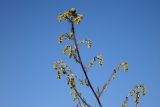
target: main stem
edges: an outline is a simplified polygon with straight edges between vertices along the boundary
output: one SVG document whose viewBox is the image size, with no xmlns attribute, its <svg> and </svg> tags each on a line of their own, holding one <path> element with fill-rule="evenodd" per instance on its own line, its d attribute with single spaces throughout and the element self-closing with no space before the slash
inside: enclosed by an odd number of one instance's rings
<svg viewBox="0 0 160 107">
<path fill-rule="evenodd" d="M 71 28 L 72 26 L 71 30 L 73 33 L 73 35 L 71 36 L 73 36 L 76 49 L 78 56 L 81 67 L 86 78 L 89 86 L 91 89 L 93 93 L 96 98 L 96 100 L 97 100 L 100 107 L 102 107 L 102 105 L 100 101 L 100 100 L 95 92 L 95 90 L 94 90 L 92 85 L 89 79 L 84 66 L 82 62 L 80 54 L 77 43 L 75 33 L 74 27 L 74 23 L 72 21 L 71 23 Z"/>
</svg>

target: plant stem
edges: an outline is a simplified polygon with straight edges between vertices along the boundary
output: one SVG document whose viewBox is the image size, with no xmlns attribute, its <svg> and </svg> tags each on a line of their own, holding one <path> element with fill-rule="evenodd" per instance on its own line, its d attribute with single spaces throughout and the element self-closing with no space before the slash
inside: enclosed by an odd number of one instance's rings
<svg viewBox="0 0 160 107">
<path fill-rule="evenodd" d="M 82 105 L 80 99 L 78 97 L 78 102 L 80 106 L 81 107 L 82 107 Z"/>
<path fill-rule="evenodd" d="M 82 106 L 79 100 L 79 99 L 80 98 L 82 102 L 89 107 L 91 107 L 82 97 L 78 91 L 77 90 L 75 86 L 73 89 L 78 96 L 79 98 L 78 98 L 79 103 L 80 103 L 81 107 L 82 107 Z M 66 77 L 68 80 L 69 78 L 68 79 L 69 76 L 69 75 L 66 71 Z"/>
<path fill-rule="evenodd" d="M 114 71 L 113 71 L 109 78 L 105 83 L 105 84 L 100 92 L 100 93 L 98 97 L 100 98 L 101 96 L 108 86 L 112 79 L 112 75 L 114 74 Z M 107 87 L 105 87 L 106 84 Z"/>
<path fill-rule="evenodd" d="M 89 107 L 91 107 L 81 96 L 75 87 L 74 89 L 76 93 L 83 103 Z"/>
<path fill-rule="evenodd" d="M 77 43 L 75 34 L 74 25 L 74 24 L 71 20 L 71 32 L 73 32 L 73 35 L 71 36 L 73 36 L 76 49 L 76 51 L 78 55 L 79 61 L 84 74 L 87 80 L 89 86 L 93 93 L 96 98 L 96 100 L 97 100 L 100 107 L 102 107 L 102 105 L 100 101 L 100 100 L 95 92 L 91 83 L 89 79 L 84 66 L 82 62 L 80 54 Z"/>
</svg>

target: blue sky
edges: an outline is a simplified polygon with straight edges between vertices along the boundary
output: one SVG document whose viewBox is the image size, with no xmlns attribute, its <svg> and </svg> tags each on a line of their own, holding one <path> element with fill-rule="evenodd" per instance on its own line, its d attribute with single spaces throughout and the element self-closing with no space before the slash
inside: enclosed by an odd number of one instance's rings
<svg viewBox="0 0 160 107">
<path fill-rule="evenodd" d="M 69 94 L 69 88 L 66 84 L 65 78 L 59 81 L 56 78 L 56 73 L 51 67 L 56 60 L 61 59 L 68 63 L 75 72 L 80 73 L 81 71 L 80 67 L 67 57 L 62 55 L 62 49 L 66 43 L 59 45 L 56 38 L 63 32 L 69 32 L 70 26 L 67 22 L 58 23 L 57 19 L 57 15 L 62 12 L 74 7 L 76 8 L 78 12 L 84 15 L 84 19 L 81 24 L 75 26 L 76 29 L 77 39 L 82 40 L 80 39 L 88 38 L 93 41 L 93 49 L 88 49 L 85 47 L 80 46 L 80 50 L 83 62 L 86 63 L 95 55 L 100 54 L 104 55 L 104 64 L 101 68 L 97 63 L 88 74 L 95 87 L 99 84 L 101 88 L 104 82 L 109 76 L 114 67 L 122 61 L 127 61 L 129 64 L 129 72 L 125 73 L 121 69 L 116 76 L 116 80 L 112 81 L 106 92 L 101 99 L 104 107 L 117 107 L 121 105 L 130 88 L 139 83 L 143 83 L 147 88 L 147 95 L 141 98 L 141 101 L 139 107 L 159 107 L 160 87 L 159 85 L 160 81 L 160 73 L 159 69 L 160 65 L 160 8 L 160 0 L 89 0 L 13 0 L 0 0 L 0 107 L 75 107 L 75 103 L 72 102 L 72 98 Z M 94 105 L 96 101 L 89 89 L 85 87 L 84 89 L 80 88 L 89 102 Z M 129 107 L 134 107 L 133 100 L 133 96 L 129 101 Z"/>
</svg>

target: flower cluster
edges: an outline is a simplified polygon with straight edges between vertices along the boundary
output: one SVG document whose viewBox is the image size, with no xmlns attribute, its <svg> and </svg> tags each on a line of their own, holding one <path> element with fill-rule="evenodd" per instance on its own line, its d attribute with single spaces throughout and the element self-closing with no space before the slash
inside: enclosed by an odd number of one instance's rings
<svg viewBox="0 0 160 107">
<path fill-rule="evenodd" d="M 54 69 L 58 72 L 60 72 L 56 75 L 59 77 L 60 77 L 62 73 L 63 74 L 66 76 L 68 77 L 66 78 L 71 77 L 75 77 L 76 75 L 75 74 L 71 69 L 71 68 L 66 65 L 62 60 L 59 60 L 55 62 L 53 66 Z M 59 79 L 60 79 L 61 78 L 59 78 Z"/>
<path fill-rule="evenodd" d="M 137 90 L 136 95 L 134 100 L 135 104 L 139 104 L 140 95 L 140 91 L 139 93 Z"/>
<path fill-rule="evenodd" d="M 68 55 L 70 59 L 73 55 L 75 51 L 75 50 L 72 46 L 66 45 L 63 51 L 63 53 L 65 56 L 68 50 Z"/>
<path fill-rule="evenodd" d="M 146 89 L 144 85 L 143 84 L 139 84 L 134 88 L 139 89 L 143 90 L 142 91 L 142 94 L 145 95 L 146 93 Z"/>
<path fill-rule="evenodd" d="M 79 82 L 80 85 L 84 85 L 89 86 L 96 98 L 99 105 L 99 107 L 102 107 L 101 100 L 100 102 L 100 97 L 104 91 L 105 91 L 109 84 L 110 84 L 111 80 L 115 79 L 115 75 L 122 67 L 126 73 L 128 70 L 128 63 L 124 61 L 125 62 L 121 62 L 118 66 L 117 65 L 114 69 L 111 75 L 107 81 L 105 83 L 102 88 L 102 91 L 98 86 L 96 92 L 94 89 L 87 74 L 88 69 L 92 67 L 94 65 L 95 61 L 99 61 L 97 62 L 102 66 L 104 61 L 102 55 L 98 55 L 91 59 L 90 63 L 87 66 L 83 65 L 83 64 L 80 53 L 78 47 L 79 45 L 83 44 L 87 44 L 88 48 L 91 48 L 92 46 L 92 41 L 87 39 L 85 39 L 77 43 L 74 27 L 74 24 L 80 24 L 81 20 L 82 22 L 83 17 L 81 14 L 77 14 L 76 9 L 74 8 L 72 8 L 67 11 L 63 13 L 59 14 L 58 19 L 60 23 L 63 20 L 69 21 L 71 25 L 71 29 L 70 34 L 61 34 L 58 38 L 58 42 L 62 44 L 63 40 L 67 40 L 72 43 L 69 44 L 68 46 L 68 44 L 64 47 L 63 52 L 64 55 L 68 55 L 69 58 L 74 58 L 75 62 L 80 64 L 82 69 L 85 76 L 85 77 L 80 78 L 61 60 L 56 61 L 56 62 L 53 67 L 57 72 L 57 79 L 61 79 L 61 77 L 62 75 L 66 77 L 67 81 L 68 86 L 69 84 L 70 90 L 70 94 L 73 95 L 73 101 L 78 101 L 76 107 L 91 107 L 82 96 L 80 92 L 78 92 L 76 86 L 79 86 L 75 83 Z M 126 107 L 128 103 L 129 96 L 131 96 L 135 95 L 134 101 L 136 105 L 139 104 L 139 103 L 141 92 L 143 96 L 144 95 L 146 94 L 146 89 L 144 85 L 140 84 L 139 84 L 132 88 L 132 89 L 126 97 L 125 101 L 123 102 L 122 107 Z M 72 41 L 73 42 L 75 43 L 73 45 Z"/>
<path fill-rule="evenodd" d="M 70 88 L 73 89 L 75 88 L 75 82 L 73 77 L 69 77 L 69 80 Z"/>
<path fill-rule="evenodd" d="M 129 71 L 128 70 L 128 63 L 126 62 L 121 62 L 114 70 L 114 74 L 122 67 L 123 67 L 125 72 Z"/>
<path fill-rule="evenodd" d="M 76 62 L 79 62 L 79 60 L 76 53 L 75 47 L 68 45 L 66 45 L 63 50 L 63 54 L 66 55 L 68 51 L 68 57 L 71 58 L 73 57 Z"/>
<path fill-rule="evenodd" d="M 62 20 L 62 19 L 73 22 L 73 23 L 80 24 L 80 23 L 83 18 L 84 17 L 80 14 L 78 14 L 77 15 L 76 10 L 75 8 L 71 8 L 71 9 L 65 12 L 60 14 L 58 17 L 59 22 L 63 21 Z"/>
<path fill-rule="evenodd" d="M 140 100 L 140 95 L 142 92 L 143 97 L 146 93 L 146 89 L 144 85 L 143 84 L 139 84 L 137 85 L 131 89 L 131 90 L 128 95 L 127 95 L 125 100 L 122 105 L 122 107 L 127 107 L 128 103 L 128 99 L 129 97 L 134 95 L 135 94 L 134 102 L 137 106 L 139 104 Z"/>
<path fill-rule="evenodd" d="M 57 79 L 61 79 L 61 74 L 63 74 L 61 73 L 66 74 L 66 67 L 67 67 L 65 63 L 63 61 L 59 60 L 60 61 L 56 61 L 56 62 L 53 67 L 54 67 L 55 70 L 57 70 Z"/>
<path fill-rule="evenodd" d="M 125 72 L 129 71 L 128 70 L 128 63 L 126 62 L 122 62 L 113 70 L 112 77 L 114 80 L 115 76 L 115 75 L 120 68 L 123 67 Z"/>
<path fill-rule="evenodd" d="M 78 80 L 76 81 L 78 81 L 80 85 L 84 85 L 85 82 L 83 78 L 81 79 L 71 70 L 72 69 L 68 67 L 62 60 L 60 60 L 56 61 L 56 62 L 53 66 L 53 67 L 57 72 L 57 78 L 58 80 L 61 79 L 61 74 L 64 74 L 66 77 L 68 81 L 67 83 L 70 84 L 70 88 L 72 89 L 75 88 L 75 82 L 74 78 Z"/>
<path fill-rule="evenodd" d="M 99 55 L 95 57 L 98 59 L 100 65 L 104 64 L 103 63 L 103 59 L 102 55 Z"/>
<path fill-rule="evenodd" d="M 61 74 L 63 74 L 65 77 L 66 75 L 67 83 L 70 87 L 71 91 L 72 92 L 70 92 L 72 96 L 73 94 L 73 100 L 74 102 L 77 98 L 78 100 L 77 94 L 75 90 L 76 90 L 75 80 L 73 79 L 78 78 L 76 79 L 80 80 L 68 66 L 61 60 L 57 61 L 56 62 L 53 67 L 54 67 L 54 68 L 57 72 L 57 79 L 60 79 L 61 78 Z"/>
<path fill-rule="evenodd" d="M 92 47 L 92 41 L 90 40 L 84 39 L 86 40 L 83 40 L 79 42 L 78 41 L 78 45 L 83 44 L 87 44 L 89 49 L 90 48 Z"/>
<path fill-rule="evenodd" d="M 92 59 L 91 60 L 87 67 L 88 69 L 92 67 L 97 59 L 100 65 L 104 64 L 103 63 L 103 59 L 102 55 L 98 55 L 96 56 Z"/>
<path fill-rule="evenodd" d="M 65 34 L 61 34 L 58 38 L 58 42 L 61 43 L 64 41 L 62 40 L 71 40 L 72 39 L 72 35 Z"/>
<path fill-rule="evenodd" d="M 123 62 L 119 65 L 124 67 L 124 71 L 128 71 L 128 63 L 127 62 Z"/>
</svg>

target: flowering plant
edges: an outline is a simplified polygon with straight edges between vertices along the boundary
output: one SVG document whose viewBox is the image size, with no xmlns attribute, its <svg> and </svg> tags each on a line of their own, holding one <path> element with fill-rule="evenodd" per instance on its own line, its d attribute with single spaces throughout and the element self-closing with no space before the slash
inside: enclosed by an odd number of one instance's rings
<svg viewBox="0 0 160 107">
<path fill-rule="evenodd" d="M 85 39 L 79 42 L 77 42 L 74 25 L 76 24 L 80 24 L 83 18 L 83 15 L 77 13 L 76 9 L 75 8 L 71 8 L 71 9 L 63 13 L 59 14 L 58 19 L 60 23 L 63 19 L 64 20 L 68 21 L 71 25 L 71 30 L 69 34 L 68 33 L 62 34 L 58 37 L 58 42 L 62 44 L 63 40 L 67 40 L 74 43 L 74 45 L 66 45 L 63 50 L 64 55 L 68 55 L 69 58 L 73 58 L 74 59 L 76 63 L 80 65 L 82 69 L 82 73 L 84 74 L 85 78 L 81 78 L 74 72 L 72 70 L 64 61 L 60 60 L 56 61 L 54 64 L 54 68 L 57 72 L 57 79 L 61 79 L 61 77 L 62 75 L 66 77 L 67 81 L 67 83 L 70 87 L 70 94 L 73 95 L 73 101 L 77 102 L 77 107 L 92 107 L 92 105 L 84 99 L 82 93 L 81 94 L 77 88 L 78 84 L 77 85 L 75 81 L 79 81 L 77 82 L 81 85 L 85 85 L 90 88 L 99 106 L 100 107 L 102 107 L 102 104 L 100 99 L 102 95 L 106 90 L 106 89 L 110 83 L 115 77 L 115 75 L 120 68 L 124 68 L 124 71 L 127 72 L 128 70 L 128 63 L 125 61 L 121 62 L 117 67 L 115 67 L 111 75 L 107 81 L 105 83 L 102 88 L 100 88 L 98 87 L 96 91 L 95 88 L 94 88 L 88 76 L 87 72 L 95 63 L 95 61 L 98 61 L 101 66 L 103 65 L 103 60 L 104 62 L 102 55 L 97 55 L 91 59 L 90 63 L 89 64 L 85 66 L 82 61 L 80 52 L 78 46 L 81 44 L 87 44 L 88 48 L 91 48 L 92 46 L 92 41 L 87 39 Z M 134 101 L 137 107 L 138 103 L 139 105 L 140 94 L 145 95 L 146 93 L 146 89 L 144 85 L 143 84 L 139 84 L 134 87 L 133 87 L 129 93 L 126 97 L 125 101 L 123 102 L 122 107 L 126 107 L 128 102 L 128 98 L 131 96 L 135 95 L 135 99 Z"/>
</svg>

